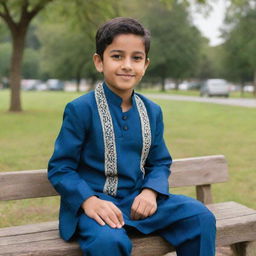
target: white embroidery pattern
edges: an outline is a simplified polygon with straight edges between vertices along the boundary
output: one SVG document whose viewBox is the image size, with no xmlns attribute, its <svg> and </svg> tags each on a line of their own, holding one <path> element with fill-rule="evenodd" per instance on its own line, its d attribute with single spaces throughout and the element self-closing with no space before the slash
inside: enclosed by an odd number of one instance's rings
<svg viewBox="0 0 256 256">
<path fill-rule="evenodd" d="M 144 103 L 138 95 L 135 95 L 135 99 L 138 111 L 140 116 L 142 132 L 143 144 L 141 155 L 141 157 L 140 168 L 143 174 L 143 176 L 145 175 L 145 171 L 144 167 L 146 160 L 148 156 L 151 145 L 151 133 L 150 124 L 146 108 Z"/>
<path fill-rule="evenodd" d="M 104 193 L 112 196 L 116 196 L 118 183 L 117 168 L 117 157 L 116 152 L 115 137 L 113 124 L 112 119 L 107 102 L 103 88 L 101 84 L 96 87 L 95 92 L 95 96 L 102 127 L 103 131 L 104 144 L 105 152 L 105 173 L 106 179 L 103 191 Z"/>
<path fill-rule="evenodd" d="M 114 128 L 106 97 L 104 91 L 103 86 L 100 84 L 96 86 L 95 93 L 95 97 L 100 118 L 103 132 L 104 143 L 105 153 L 105 173 L 106 179 L 103 191 L 104 193 L 112 196 L 116 196 L 117 192 L 118 180 L 117 161 L 117 157 L 115 139 Z M 141 155 L 140 168 L 144 177 L 145 173 L 144 167 L 145 163 L 148 156 L 151 145 L 151 133 L 150 124 L 146 108 L 143 102 L 139 96 L 135 94 L 135 99 L 140 118 L 141 124 L 143 144 Z"/>
</svg>

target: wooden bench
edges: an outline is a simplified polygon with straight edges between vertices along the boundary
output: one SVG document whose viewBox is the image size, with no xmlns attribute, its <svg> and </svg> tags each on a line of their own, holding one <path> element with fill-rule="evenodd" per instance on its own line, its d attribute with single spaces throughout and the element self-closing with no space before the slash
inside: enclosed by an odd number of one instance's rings
<svg viewBox="0 0 256 256">
<path fill-rule="evenodd" d="M 212 203 L 211 184 L 225 182 L 228 180 L 227 164 L 224 156 L 218 155 L 216 156 L 209 156 L 190 158 L 175 160 L 172 166 L 172 174 L 169 180 L 171 187 L 175 187 L 196 186 L 196 191 L 197 199 L 205 203 L 209 209 L 213 212 L 217 220 L 217 246 L 222 246 L 231 245 L 235 255 L 244 256 L 256 256 L 255 244 L 256 238 L 256 211 L 235 202 Z M 19 226 L 2 228 L 0 230 L 0 255 L 13 255 L 17 256 L 34 255 L 39 256 L 43 255 L 52 256 L 68 255 L 69 256 L 82 255 L 77 243 L 75 242 L 65 242 L 59 238 L 58 227 L 58 220 L 49 222 Z M 47 180 L 47 170 L 36 170 L 32 171 L 28 171 L 8 172 L 0 173 L 0 200 L 12 200 L 53 196 L 58 195 Z M 165 242 L 162 238 L 155 235 L 144 236 L 139 234 L 131 234 L 133 245 L 133 256 L 156 256 L 165 254 L 175 249 Z M 234 191 L 234 193 L 239 193 L 239 191 Z"/>
</svg>

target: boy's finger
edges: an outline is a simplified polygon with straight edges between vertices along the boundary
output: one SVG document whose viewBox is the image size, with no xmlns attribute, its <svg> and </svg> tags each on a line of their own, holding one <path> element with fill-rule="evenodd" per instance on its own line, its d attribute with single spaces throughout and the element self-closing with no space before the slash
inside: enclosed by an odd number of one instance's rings
<svg viewBox="0 0 256 256">
<path fill-rule="evenodd" d="M 143 211 L 142 208 L 141 210 L 139 206 L 136 210 L 135 212 L 134 210 L 134 214 L 133 217 L 134 215 L 133 219 L 136 220 L 143 219 Z"/>
<path fill-rule="evenodd" d="M 135 199 L 131 207 L 131 216 L 130 214 L 131 219 L 135 219 L 135 215 L 139 206 L 139 201 L 138 201 Z"/>
<path fill-rule="evenodd" d="M 113 210 L 114 211 L 120 225 L 123 226 L 124 224 L 123 215 L 119 208 L 114 205 Z"/>
<path fill-rule="evenodd" d="M 116 228 L 117 225 L 116 224 L 115 218 L 112 216 L 115 216 L 111 208 L 105 208 L 105 209 L 98 212 L 98 214 L 103 220 L 104 221 L 113 228 Z"/>
<path fill-rule="evenodd" d="M 146 207 L 144 210 L 143 214 L 143 218 L 145 218 L 149 216 L 151 209 L 150 207 Z"/>
<path fill-rule="evenodd" d="M 93 217 L 96 222 L 97 222 L 102 226 L 106 225 L 105 224 L 105 223 L 101 218 L 99 215 L 96 215 Z"/>
<path fill-rule="evenodd" d="M 118 218 L 115 212 L 113 211 L 109 213 L 108 216 L 111 221 L 115 224 L 115 227 L 120 228 L 122 227 L 121 223 L 120 223 Z"/>
<path fill-rule="evenodd" d="M 117 226 L 113 221 L 111 218 L 107 217 L 103 220 L 112 228 L 116 228 Z"/>
<path fill-rule="evenodd" d="M 157 208 L 156 207 L 152 207 L 150 211 L 148 216 L 151 216 L 156 212 Z"/>
<path fill-rule="evenodd" d="M 130 215 L 131 219 L 133 219 L 134 220 L 136 215 L 137 215 L 136 209 L 137 211 L 136 207 L 135 210 L 133 207 L 131 210 L 131 217 Z"/>
</svg>

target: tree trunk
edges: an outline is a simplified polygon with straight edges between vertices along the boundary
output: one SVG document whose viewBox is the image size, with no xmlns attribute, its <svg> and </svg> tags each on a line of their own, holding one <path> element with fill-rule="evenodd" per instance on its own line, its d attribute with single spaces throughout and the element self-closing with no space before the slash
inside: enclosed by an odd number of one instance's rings
<svg viewBox="0 0 256 256">
<path fill-rule="evenodd" d="M 179 89 L 179 80 L 175 80 L 175 90 L 178 91 Z"/>
<path fill-rule="evenodd" d="M 81 76 L 83 67 L 85 63 L 83 62 L 85 61 L 81 61 L 77 69 L 76 76 L 76 91 L 79 92 L 80 90 Z"/>
<path fill-rule="evenodd" d="M 244 85 L 245 87 L 244 81 L 241 81 L 240 95 L 242 98 L 244 95 Z"/>
<path fill-rule="evenodd" d="M 77 73 L 76 80 L 76 91 L 79 92 L 80 92 L 80 90 L 81 78 L 80 74 L 78 75 Z"/>
<path fill-rule="evenodd" d="M 165 77 L 161 77 L 161 91 L 164 92 L 165 92 Z"/>
<path fill-rule="evenodd" d="M 11 98 L 9 111 L 22 111 L 21 102 L 21 95 L 20 91 L 21 85 L 21 78 L 22 60 L 24 51 L 25 41 L 25 35 L 26 35 L 25 31 L 20 32 L 20 34 L 18 30 L 15 34 L 12 34 L 13 38 L 12 47 L 12 55 L 11 59 L 10 76 L 10 77 Z"/>
<path fill-rule="evenodd" d="M 253 82 L 254 88 L 253 93 L 255 98 L 256 96 L 256 69 L 254 72 L 254 81 Z"/>
</svg>

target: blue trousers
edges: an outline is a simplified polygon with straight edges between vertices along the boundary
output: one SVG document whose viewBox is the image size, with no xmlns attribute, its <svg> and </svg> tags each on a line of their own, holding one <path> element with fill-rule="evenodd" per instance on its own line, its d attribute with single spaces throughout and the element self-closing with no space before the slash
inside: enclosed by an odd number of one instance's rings
<svg viewBox="0 0 256 256">
<path fill-rule="evenodd" d="M 215 256 L 215 250 L 216 222 L 214 215 L 209 211 L 186 218 L 182 218 L 163 229 L 157 231 L 159 235 L 173 245 L 176 249 L 177 256 Z M 132 248 L 132 244 L 126 231 L 126 227 L 119 229 L 113 229 L 107 225 L 101 226 L 95 221 L 84 214 L 81 214 L 78 226 L 78 240 L 84 256 L 101 256 L 105 255 L 122 256 L 127 256 L 131 255 Z"/>
</svg>

